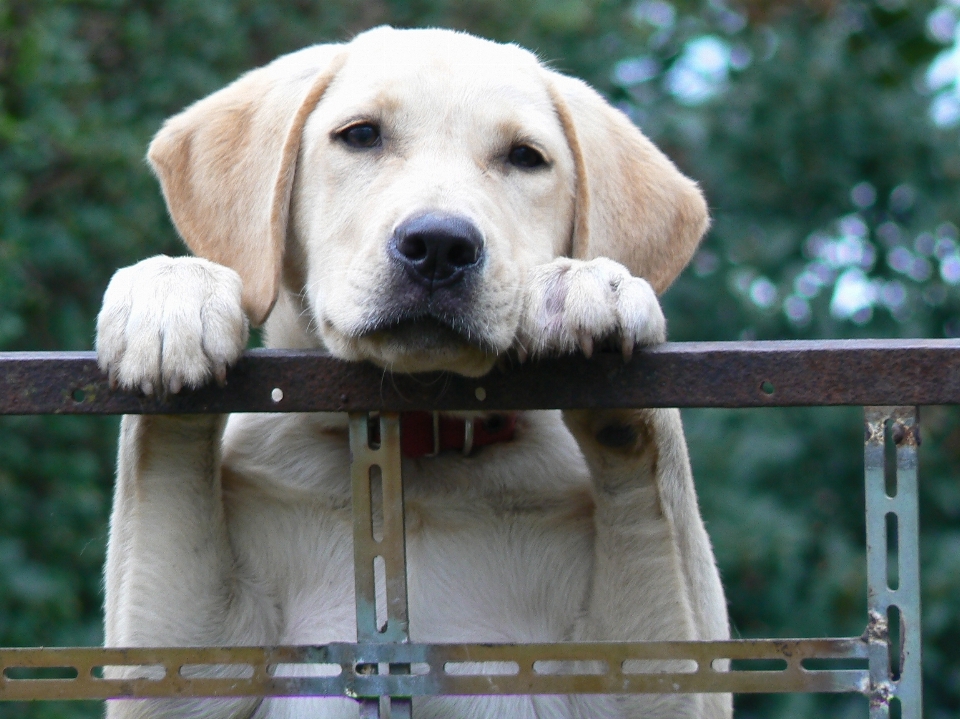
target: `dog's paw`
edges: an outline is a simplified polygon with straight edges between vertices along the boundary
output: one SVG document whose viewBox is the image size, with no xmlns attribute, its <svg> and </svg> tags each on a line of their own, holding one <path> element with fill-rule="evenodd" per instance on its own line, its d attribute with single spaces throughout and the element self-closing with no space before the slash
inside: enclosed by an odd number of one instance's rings
<svg viewBox="0 0 960 719">
<path fill-rule="evenodd" d="M 248 323 L 241 306 L 242 279 L 232 269 L 198 258 L 173 258 L 157 256 L 116 272 L 108 285 L 97 321 L 96 349 L 100 368 L 109 373 L 111 385 L 131 389 L 137 388 L 147 395 L 157 392 L 177 393 L 182 387 L 196 388 L 215 378 L 223 384 L 227 367 L 237 359 L 247 343 Z"/>
<path fill-rule="evenodd" d="M 570 353 L 579 347 L 588 358 L 599 341 L 617 340 L 625 358 L 629 359 L 635 346 L 662 343 L 666 337 L 666 321 L 655 293 L 647 281 L 631 276 L 627 268 L 612 260 L 603 257 L 588 261 L 561 258 L 534 268 L 529 279 L 516 344 L 520 356 Z"/>
</svg>

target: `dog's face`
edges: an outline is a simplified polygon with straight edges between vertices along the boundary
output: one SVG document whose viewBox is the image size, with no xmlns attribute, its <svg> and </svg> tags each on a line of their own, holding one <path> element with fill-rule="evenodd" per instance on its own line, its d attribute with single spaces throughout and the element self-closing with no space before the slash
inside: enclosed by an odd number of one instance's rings
<svg viewBox="0 0 960 719">
<path fill-rule="evenodd" d="M 496 356 L 510 348 L 519 317 L 522 285 L 527 269 L 569 251 L 575 198 L 575 163 L 537 61 L 523 50 L 453 33 L 421 32 L 372 32 L 358 42 L 305 125 L 292 206 L 294 233 L 306 260 L 305 288 L 314 327 L 331 352 L 350 359 L 368 359 L 397 370 L 452 369 L 473 374 L 486 371 Z"/>
<path fill-rule="evenodd" d="M 254 322 L 263 320 L 280 295 L 281 300 L 268 324 L 268 337 L 302 347 L 318 340 L 337 356 L 370 361 L 401 372 L 447 369 L 470 375 L 482 375 L 515 340 L 529 270 L 561 256 L 610 256 L 663 290 L 686 263 L 707 223 L 700 192 L 627 121 L 582 83 L 547 70 L 527 51 L 448 31 L 377 28 L 344 45 L 308 48 L 253 72 L 168 121 L 155 140 L 150 153 L 178 229 L 195 252 L 237 269 L 244 281 L 244 302 Z M 291 327 L 305 337 L 290 339 Z"/>
</svg>

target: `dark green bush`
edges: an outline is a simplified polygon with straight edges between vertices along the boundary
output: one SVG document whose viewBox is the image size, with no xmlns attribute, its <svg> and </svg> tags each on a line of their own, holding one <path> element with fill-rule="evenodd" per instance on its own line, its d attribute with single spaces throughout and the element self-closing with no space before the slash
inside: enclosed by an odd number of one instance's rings
<svg viewBox="0 0 960 719">
<path fill-rule="evenodd" d="M 309 43 L 340 39 L 379 22 L 456 27 L 531 47 L 557 67 L 590 80 L 621 106 L 705 188 L 715 215 L 715 226 L 690 269 L 664 298 L 674 340 L 706 339 L 960 335 L 960 259 L 956 253 L 960 206 L 960 147 L 956 125 L 957 91 L 948 58 L 957 12 L 954 5 L 893 0 L 810 2 L 623 2 L 607 0 L 441 2 L 437 0 L 203 0 L 0 0 L 0 349 L 89 349 L 101 294 L 113 269 L 152 254 L 182 251 L 142 157 L 162 119 L 257 64 Z M 698 486 L 731 601 L 735 632 L 741 636 L 856 635 L 865 621 L 860 414 L 851 408 L 741 411 L 699 410 L 685 413 Z M 101 639 L 101 580 L 116 428 L 113 418 L 0 418 L 0 645 L 97 644 Z M 925 413 L 921 496 L 927 717 L 949 717 L 960 711 L 960 497 L 955 471 L 960 455 L 960 414 L 933 407 Z M 865 716 L 865 704 L 856 697 L 738 697 L 738 716 Z M 98 704 L 0 705 L 0 717 L 79 717 L 99 714 Z"/>
</svg>

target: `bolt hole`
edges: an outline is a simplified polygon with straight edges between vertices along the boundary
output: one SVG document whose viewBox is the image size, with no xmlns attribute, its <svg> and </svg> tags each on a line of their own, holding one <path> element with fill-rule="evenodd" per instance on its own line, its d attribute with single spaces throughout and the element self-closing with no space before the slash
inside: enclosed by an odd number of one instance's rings
<svg viewBox="0 0 960 719">
<path fill-rule="evenodd" d="M 895 591 L 899 588 L 899 552 L 898 529 L 898 516 L 891 512 L 886 514 L 887 565 L 887 581 L 889 589 Z"/>
<path fill-rule="evenodd" d="M 385 633 L 388 626 L 387 584 L 385 561 L 383 555 L 379 555 L 373 558 L 374 569 L 375 599 L 375 618 L 376 628 L 379 633 Z"/>
<path fill-rule="evenodd" d="M 897 496 L 897 453 L 896 430 L 899 426 L 901 433 L 901 441 L 903 426 L 897 424 L 891 419 L 887 419 L 884 423 L 884 474 L 885 492 L 888 497 L 893 498 Z"/>
<path fill-rule="evenodd" d="M 58 666 L 38 667 L 16 666 L 7 666 L 2 671 L 2 678 L 10 680 L 34 680 L 77 679 L 79 675 L 77 668 L 70 666 Z"/>
<path fill-rule="evenodd" d="M 890 700 L 890 719 L 902 719 L 902 708 L 901 701 L 899 697 L 892 697 Z"/>
<path fill-rule="evenodd" d="M 381 441 L 381 426 L 379 413 L 369 413 L 367 419 L 367 444 L 369 449 L 374 450 L 379 449 Z"/>
<path fill-rule="evenodd" d="M 773 395 L 775 390 L 773 383 L 768 380 L 764 380 L 760 385 L 760 388 L 763 393 L 769 396 Z"/>
<path fill-rule="evenodd" d="M 81 403 L 85 400 L 86 396 L 86 392 L 82 389 L 78 388 L 73 391 L 71 396 L 75 402 Z"/>
<path fill-rule="evenodd" d="M 372 465 L 369 470 L 370 484 L 371 510 L 371 530 L 373 538 L 377 543 L 382 542 L 383 538 L 383 494 L 382 471 L 379 465 Z"/>
<path fill-rule="evenodd" d="M 901 614 L 898 606 L 891 604 L 887 610 L 887 614 L 889 637 L 888 649 L 889 653 L 889 663 L 890 679 L 894 681 L 899 681 L 902 666 L 904 647 L 904 639 Z"/>
<path fill-rule="evenodd" d="M 274 403 L 278 403 L 282 401 L 284 396 L 283 391 L 279 388 L 274 388 L 271 392 L 271 398 Z"/>
<path fill-rule="evenodd" d="M 487 395 L 485 388 L 481 387 L 477 387 L 475 391 L 475 396 L 477 400 L 482 402 L 486 399 Z"/>
</svg>

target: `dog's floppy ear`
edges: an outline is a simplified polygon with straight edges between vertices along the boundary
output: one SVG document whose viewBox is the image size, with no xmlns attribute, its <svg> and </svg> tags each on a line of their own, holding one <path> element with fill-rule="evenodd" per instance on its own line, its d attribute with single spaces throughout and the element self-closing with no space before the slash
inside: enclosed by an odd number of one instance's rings
<svg viewBox="0 0 960 719">
<path fill-rule="evenodd" d="M 261 324 L 272 308 L 278 294 L 292 187 L 303 126 L 343 61 L 342 45 L 319 45 L 283 57 L 266 66 L 247 73 L 227 87 L 199 101 L 165 122 L 151 143 L 147 157 L 159 179 L 172 220 L 189 248 L 197 255 L 236 270 L 243 280 L 242 303 L 252 323 Z"/>
<path fill-rule="evenodd" d="M 707 206 L 698 186 L 688 178 L 634 126 L 624 114 L 609 104 L 594 90 L 580 80 L 548 71 L 548 85 L 574 157 L 577 175 L 576 209 L 571 253 L 574 258 L 587 259 L 604 256 L 624 264 L 634 275 L 648 280 L 657 293 L 662 293 L 685 267 L 709 224 Z"/>
</svg>

